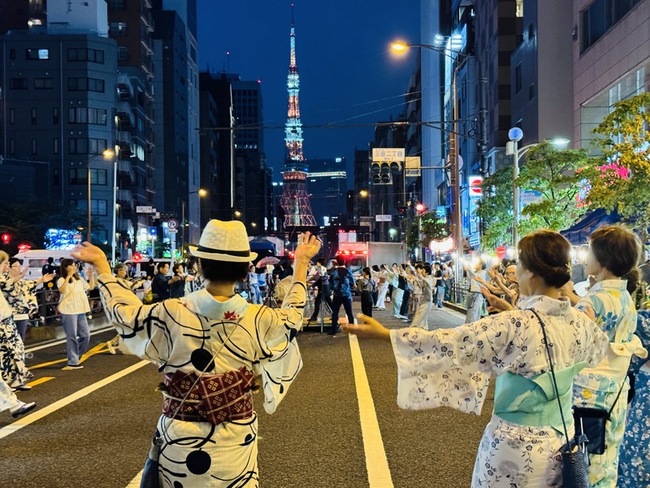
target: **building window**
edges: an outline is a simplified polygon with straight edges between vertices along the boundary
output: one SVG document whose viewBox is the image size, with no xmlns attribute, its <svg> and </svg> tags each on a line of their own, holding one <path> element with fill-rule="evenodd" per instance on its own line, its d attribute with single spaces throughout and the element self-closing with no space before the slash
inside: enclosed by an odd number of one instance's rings
<svg viewBox="0 0 650 488">
<path fill-rule="evenodd" d="M 28 88 L 28 79 L 26 78 L 10 78 L 9 83 L 9 88 L 15 90 L 27 90 Z"/>
<path fill-rule="evenodd" d="M 58 125 L 59 123 L 59 109 L 58 107 L 54 107 L 52 113 L 52 121 L 54 125 Z"/>
<path fill-rule="evenodd" d="M 69 118 L 68 122 L 71 124 L 84 124 L 107 125 L 107 111 L 104 109 L 100 109 L 88 107 L 80 107 L 76 108 L 69 108 Z"/>
<path fill-rule="evenodd" d="M 93 78 L 68 78 L 68 91 L 87 91 L 104 93 L 105 89 L 104 84 L 104 80 Z"/>
<path fill-rule="evenodd" d="M 37 125 L 37 110 L 36 108 L 32 108 L 31 111 L 31 124 L 33 125 Z"/>
<path fill-rule="evenodd" d="M 67 57 L 68 61 L 75 62 L 89 62 L 101 64 L 104 64 L 104 52 L 100 50 L 85 48 L 69 48 L 67 52 Z"/>
<path fill-rule="evenodd" d="M 29 48 L 25 50 L 25 60 L 45 60 L 49 59 L 49 49 Z"/>
<path fill-rule="evenodd" d="M 596 0 L 581 14 L 582 26 L 582 40 L 581 53 L 585 50 L 599 39 L 614 25 L 619 21 L 636 5 L 643 0 Z"/>
<path fill-rule="evenodd" d="M 10 125 L 14 125 L 15 123 L 15 109 L 13 108 L 12 107 L 9 111 L 9 123 Z"/>
<path fill-rule="evenodd" d="M 44 13 L 44 1 L 42 0 L 29 0 L 29 13 L 32 14 L 40 13 Z"/>
<path fill-rule="evenodd" d="M 110 22 L 109 27 L 109 34 L 115 36 L 126 36 L 127 34 L 127 24 L 124 22 Z"/>
<path fill-rule="evenodd" d="M 117 53 L 117 57 L 118 61 L 124 61 L 128 60 L 128 50 L 126 47 L 120 46 L 119 45 Z"/>
<path fill-rule="evenodd" d="M 59 154 L 60 143 L 58 138 L 54 138 L 53 141 L 53 145 L 52 147 L 54 156 Z"/>
<path fill-rule="evenodd" d="M 517 93 L 521 90 L 522 86 L 522 64 L 518 63 L 515 69 L 515 93 Z"/>
<path fill-rule="evenodd" d="M 32 138 L 31 141 L 31 153 L 32 155 L 36 155 L 37 153 L 37 140 L 36 138 Z"/>
<path fill-rule="evenodd" d="M 69 146 L 68 150 L 69 154 L 101 154 L 107 147 L 107 139 L 79 138 L 70 138 L 68 141 Z"/>
<path fill-rule="evenodd" d="M 51 78 L 36 78 L 34 81 L 34 88 L 38 90 L 43 89 L 53 89 L 53 79 Z"/>
<path fill-rule="evenodd" d="M 108 0 L 108 8 L 112 10 L 126 10 L 126 0 Z"/>
<path fill-rule="evenodd" d="M 71 168 L 69 171 L 69 184 L 74 185 L 86 185 L 88 182 L 87 178 L 88 172 L 90 172 L 91 184 L 94 185 L 98 185 L 107 186 L 107 172 L 105 169 L 85 168 Z"/>
</svg>

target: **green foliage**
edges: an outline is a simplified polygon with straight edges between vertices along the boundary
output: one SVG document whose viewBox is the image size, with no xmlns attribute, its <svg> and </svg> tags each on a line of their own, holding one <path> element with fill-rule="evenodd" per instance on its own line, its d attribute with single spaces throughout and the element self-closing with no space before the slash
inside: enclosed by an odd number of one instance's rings
<svg viewBox="0 0 650 488">
<path fill-rule="evenodd" d="M 588 203 L 591 208 L 604 208 L 608 210 L 617 210 L 624 220 L 633 223 L 644 241 L 650 224 L 650 193 L 647 189 L 650 178 L 650 157 L 648 151 L 650 140 L 650 93 L 644 93 L 616 103 L 613 109 L 594 130 L 598 137 L 595 142 L 603 153 L 600 157 L 593 158 L 583 174 L 589 178 L 590 184 Z M 617 166 L 629 169 L 632 177 L 623 178 L 617 170 Z"/>
<path fill-rule="evenodd" d="M 428 213 L 418 217 L 416 216 L 405 219 L 406 230 L 405 239 L 407 247 L 411 253 L 417 247 L 427 247 L 432 240 L 438 240 L 446 238 L 449 234 L 449 230 L 446 223 L 438 221 L 434 213 Z M 419 217 L 421 220 L 420 224 L 418 221 Z"/>
<path fill-rule="evenodd" d="M 585 177 L 579 172 L 587 163 L 587 155 L 585 150 L 557 150 L 550 142 L 546 141 L 531 148 L 526 154 L 525 162 L 520 165 L 520 172 L 516 182 L 522 196 L 525 191 L 535 191 L 541 194 L 539 201 L 524 206 L 519 217 L 518 234 L 523 235 L 541 228 L 560 230 L 571 226 L 584 212 L 584 208 L 577 206 L 577 195 L 580 189 L 579 182 Z M 513 206 L 513 193 L 512 166 L 502 169 L 485 179 L 482 185 L 484 196 L 479 203 L 477 212 L 483 223 L 482 247 L 489 249 L 512 242 Z"/>
</svg>

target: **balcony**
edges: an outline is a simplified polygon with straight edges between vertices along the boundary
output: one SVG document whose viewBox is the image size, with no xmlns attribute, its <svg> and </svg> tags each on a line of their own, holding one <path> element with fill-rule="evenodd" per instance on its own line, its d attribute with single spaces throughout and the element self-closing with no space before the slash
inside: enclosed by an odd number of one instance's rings
<svg viewBox="0 0 650 488">
<path fill-rule="evenodd" d="M 127 74 L 120 73 L 118 75 L 117 86 L 118 96 L 119 100 L 124 101 L 130 100 L 133 96 L 133 87 L 129 78 Z"/>
<path fill-rule="evenodd" d="M 130 190 L 124 190 L 120 189 L 117 193 L 117 198 L 118 202 L 122 208 L 127 208 L 131 210 L 134 209 L 134 201 L 132 193 Z"/>
<path fill-rule="evenodd" d="M 136 179 L 136 175 L 132 164 L 130 160 L 126 159 L 127 160 L 118 160 L 118 171 L 120 175 L 124 176 L 128 176 L 130 184 L 135 184 L 137 180 Z"/>
<path fill-rule="evenodd" d="M 118 118 L 119 130 L 127 129 L 135 128 L 135 121 L 129 103 L 125 101 L 117 102 L 116 114 Z"/>
</svg>

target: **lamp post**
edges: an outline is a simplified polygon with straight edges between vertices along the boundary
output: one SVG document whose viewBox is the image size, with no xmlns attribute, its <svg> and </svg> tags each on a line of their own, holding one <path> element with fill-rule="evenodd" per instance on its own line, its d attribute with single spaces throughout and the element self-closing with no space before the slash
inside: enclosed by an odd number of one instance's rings
<svg viewBox="0 0 650 488">
<path fill-rule="evenodd" d="M 456 61 L 456 56 L 465 56 L 460 62 L 455 63 L 452 75 L 452 118 L 453 126 L 449 134 L 450 179 L 452 206 L 452 233 L 458 255 L 456 262 L 456 275 L 458 279 L 460 257 L 463 251 L 463 240 L 460 189 L 460 166 L 457 136 L 458 132 L 458 122 L 459 118 L 457 96 L 457 74 L 471 56 L 459 51 L 462 46 L 462 36 L 457 34 L 450 37 L 452 48 L 457 46 L 458 50 L 443 48 L 439 45 L 421 44 L 415 44 L 398 41 L 391 43 L 391 50 L 396 53 L 404 53 L 411 47 L 418 47 L 438 52 Z M 448 38 L 437 35 L 435 39 L 436 43 L 440 43 Z M 457 55 L 453 57 L 448 51 Z"/>
<path fill-rule="evenodd" d="M 185 252 L 185 230 L 186 226 L 185 217 L 185 207 L 186 203 L 184 198 L 182 201 L 181 224 L 181 238 L 182 236 L 181 245 L 181 255 L 183 256 Z M 197 194 L 201 198 L 207 196 L 208 192 L 204 189 L 198 189 L 200 190 L 189 192 L 188 195 L 188 200 L 190 195 Z M 200 204 L 199 206 L 199 223 L 200 221 Z"/>
<path fill-rule="evenodd" d="M 92 239 L 92 204 L 91 206 L 92 198 L 92 184 L 90 163 L 95 159 L 101 155 L 105 160 L 110 160 L 115 156 L 115 152 L 111 149 L 106 149 L 100 154 L 93 156 L 88 159 L 86 164 L 87 168 L 87 212 L 88 216 L 87 235 L 87 239 L 90 243 Z"/>
<path fill-rule="evenodd" d="M 519 176 L 519 160 L 532 148 L 541 144 L 541 142 L 532 143 L 520 148 L 518 146 L 519 141 L 523 138 L 523 132 L 519 127 L 514 127 L 509 130 L 508 135 L 510 141 L 507 145 L 505 154 L 513 156 L 513 232 L 512 234 L 513 238 L 512 242 L 513 248 L 516 248 L 518 241 L 518 225 L 520 213 L 520 191 L 516 181 Z M 568 139 L 558 137 L 549 141 L 552 145 L 559 148 L 564 147 L 570 142 Z"/>
</svg>

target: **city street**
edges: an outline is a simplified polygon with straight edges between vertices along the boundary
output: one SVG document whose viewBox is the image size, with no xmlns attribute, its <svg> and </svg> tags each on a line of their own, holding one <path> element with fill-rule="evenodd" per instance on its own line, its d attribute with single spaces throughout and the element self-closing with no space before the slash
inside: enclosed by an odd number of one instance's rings
<svg viewBox="0 0 650 488">
<path fill-rule="evenodd" d="M 298 336 L 304 360 L 304 369 L 276 413 L 270 417 L 261 408 L 261 399 L 257 399 L 259 419 L 259 456 L 262 485 L 272 487 L 469 487 L 473 463 L 482 429 L 488 420 L 492 405 L 491 394 L 480 417 L 464 414 L 448 409 L 413 412 L 400 410 L 396 403 L 396 369 L 390 345 L 343 335 L 329 336 L 312 327 Z M 81 371 L 60 371 L 65 361 L 63 342 L 58 342 L 42 349 L 33 343 L 27 347 L 35 356 L 28 363 L 35 376 L 32 390 L 18 394 L 23 401 L 37 401 L 38 409 L 15 421 L 5 412 L 0 417 L 0 468 L 5 480 L 20 488 L 90 486 L 113 487 L 139 486 L 139 478 L 161 403 L 159 394 L 153 390 L 161 379 L 153 366 L 131 356 L 109 355 L 101 343 L 114 336 L 111 329 L 93 334 L 91 352 Z M 463 322 L 459 313 L 447 309 L 432 311 L 433 322 L 451 328 Z M 375 316 L 391 327 L 402 327 L 405 323 L 380 310 Z"/>
</svg>

